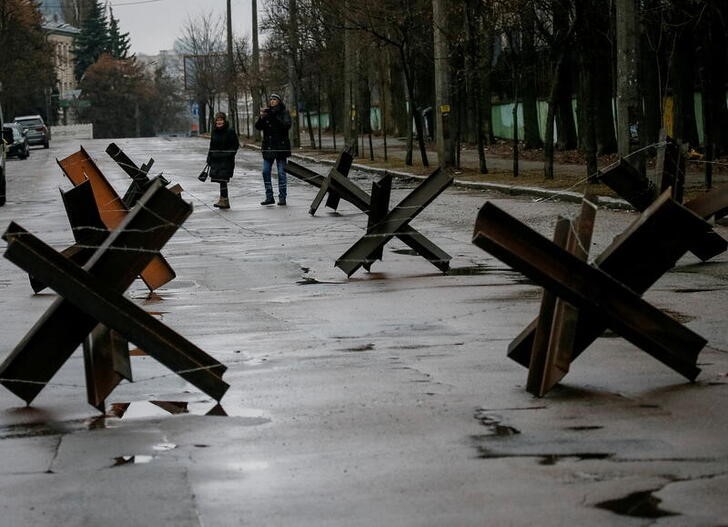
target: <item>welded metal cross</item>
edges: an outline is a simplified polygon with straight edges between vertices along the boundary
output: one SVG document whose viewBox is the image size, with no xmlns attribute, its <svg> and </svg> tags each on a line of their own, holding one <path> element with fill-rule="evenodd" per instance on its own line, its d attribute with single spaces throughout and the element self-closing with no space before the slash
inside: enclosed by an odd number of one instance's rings
<svg viewBox="0 0 728 527">
<path fill-rule="evenodd" d="M 410 227 L 409 223 L 441 193 L 453 183 L 453 177 L 439 168 L 423 181 L 393 209 L 389 210 L 389 203 L 392 177 L 390 173 L 374 184 L 369 202 L 367 233 L 361 238 L 337 260 L 335 265 L 344 271 L 349 277 L 362 266 L 369 270 L 372 263 L 382 257 L 383 247 L 395 236 L 433 264 L 444 273 L 448 271 L 451 257 L 417 231 Z"/>
<path fill-rule="evenodd" d="M 93 339 L 85 346 L 89 400 L 91 404 L 102 410 L 105 398 L 122 378 L 130 378 L 127 347 L 123 339 L 133 342 L 148 354 L 209 395 L 219 401 L 229 386 L 222 380 L 223 365 L 123 296 L 124 292 L 191 213 L 192 207 L 158 181 L 153 181 L 135 206 L 108 235 L 82 269 L 13 222 L 2 237 L 8 242 L 5 257 L 56 291 L 60 296 L 10 354 L 0 367 L 0 383 L 29 404 L 91 333 Z"/>
<path fill-rule="evenodd" d="M 326 206 L 334 210 L 337 209 L 341 198 L 351 202 L 359 208 L 361 204 L 359 196 L 338 184 L 332 182 L 335 176 L 337 181 L 347 180 L 348 174 L 353 162 L 353 153 L 351 148 L 347 147 L 340 153 L 335 165 L 325 177 L 292 161 L 288 161 L 286 165 L 286 172 L 302 180 L 319 188 L 319 190 L 310 207 L 309 213 L 314 216 L 324 198 L 328 194 Z"/>
<path fill-rule="evenodd" d="M 668 191 L 676 202 L 683 203 L 683 192 L 685 163 L 678 146 L 673 141 L 667 141 L 665 149 L 659 150 L 658 170 L 661 174 L 661 191 L 643 174 L 623 159 L 612 167 L 599 174 L 597 180 L 607 185 L 638 211 L 642 212 L 657 199 L 660 193 Z M 728 213 L 728 187 L 722 187 L 706 193 L 693 199 L 684 202 L 685 207 L 704 219 L 708 219 L 714 216 L 720 217 Z M 706 261 L 728 250 L 728 242 L 712 229 L 703 233 L 691 243 L 689 251 L 701 260 Z"/>
<path fill-rule="evenodd" d="M 78 208 L 96 206 L 99 217 L 108 230 L 113 230 L 122 222 L 129 212 L 129 208 L 108 181 L 94 161 L 84 148 L 80 147 L 79 151 L 61 160 L 57 161 L 64 174 L 75 187 L 89 181 L 94 201 L 82 204 L 76 199 L 73 204 Z M 176 276 L 174 271 L 161 254 L 157 254 L 140 273 L 140 277 L 151 292 L 172 280 Z M 120 151 L 112 150 L 127 169 L 133 171 L 134 164 Z M 134 182 L 140 185 L 142 177 L 146 179 L 145 175 L 138 175 Z M 159 177 L 154 179 L 165 185 L 169 182 Z M 145 188 L 150 185 L 150 181 L 146 181 Z M 176 188 L 171 191 L 179 192 Z M 136 190 L 130 194 L 137 194 Z M 141 185 L 134 188 L 140 189 Z M 143 172 L 140 168 L 136 170 Z M 134 196 L 134 200 L 139 198 Z"/>
<path fill-rule="evenodd" d="M 666 314 L 647 303 L 640 296 L 684 255 L 695 238 L 709 231 L 710 225 L 671 198 L 667 190 L 645 210 L 643 214 L 590 265 L 564 248 L 550 241 L 488 202 L 480 210 L 475 226 L 473 242 L 538 283 L 579 310 L 578 322 L 573 326 L 567 362 L 572 361 L 608 328 L 612 330 L 690 380 L 694 380 L 700 371 L 696 366 L 698 354 L 705 344 L 705 340 Z M 531 365 L 539 319 L 537 318 L 509 346 L 508 356 L 526 367 Z M 540 385 L 541 390 L 547 390 L 555 381 L 548 381 Z"/>
</svg>

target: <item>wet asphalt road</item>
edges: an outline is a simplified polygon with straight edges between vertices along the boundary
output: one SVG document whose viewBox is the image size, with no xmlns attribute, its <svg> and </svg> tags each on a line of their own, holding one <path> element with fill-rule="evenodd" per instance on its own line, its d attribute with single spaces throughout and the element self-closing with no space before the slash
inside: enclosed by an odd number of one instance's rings
<svg viewBox="0 0 728 527">
<path fill-rule="evenodd" d="M 82 354 L 78 350 L 29 408 L 5 388 L 0 388 L 0 525 L 350 526 L 601 525 L 717 526 L 728 519 L 728 416 L 724 410 L 728 388 L 728 254 L 702 265 L 689 254 L 644 297 L 709 340 L 698 360 L 702 373 L 693 384 L 611 332 L 595 342 L 574 364 L 564 383 L 540 400 L 524 392 L 527 371 L 505 357 L 507 345 L 538 312 L 540 289 L 470 242 L 476 212 L 488 199 L 550 238 L 557 215 L 575 216 L 578 205 L 448 188 L 412 224 L 453 257 L 451 274 L 444 275 L 395 239 L 386 246 L 383 261 L 348 278 L 333 263 L 366 230 L 366 216 L 344 202 L 335 214 L 322 207 L 314 218 L 307 213 L 316 189 L 296 180 L 290 181 L 288 207 L 261 207 L 260 153 L 241 149 L 230 193 L 231 211 L 218 211 L 211 206 L 217 197 L 216 185 L 197 181 L 208 145 L 203 139 L 158 139 L 116 141 L 138 165 L 154 157 L 153 171 L 181 185 L 196 210 L 162 251 L 178 277 L 151 295 L 140 280 L 127 291 L 130 298 L 229 367 L 224 377 L 231 387 L 220 403 L 227 416 L 206 416 L 216 403 L 147 356 L 132 357 L 135 382 L 119 385 L 108 402 L 109 416 L 102 416 L 86 403 Z M 0 229 L 13 220 L 59 250 L 73 242 L 58 190 L 71 188 L 54 161 L 77 151 L 80 141 L 56 140 L 50 150 L 34 149 L 27 161 L 8 160 L 8 203 L 0 209 Z M 0 356 L 3 360 L 54 300 L 53 292 L 33 296 L 25 274 L 4 258 L 0 260 Z M 595 256 L 637 217 L 630 212 L 599 210 L 591 253 Z M 104 152 L 109 140 L 82 141 L 120 194 L 130 180 Z M 396 182 L 391 202 L 398 202 L 413 186 L 407 182 Z M 188 413 L 173 414 L 173 405 L 153 405 L 150 401 L 186 402 Z M 356 173 L 353 178 L 368 191 L 372 176 Z"/>
</svg>

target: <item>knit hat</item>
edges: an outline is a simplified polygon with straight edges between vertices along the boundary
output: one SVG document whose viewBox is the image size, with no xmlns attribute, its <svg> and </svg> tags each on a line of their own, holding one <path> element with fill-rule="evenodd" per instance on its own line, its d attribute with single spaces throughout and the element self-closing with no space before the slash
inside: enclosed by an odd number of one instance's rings
<svg viewBox="0 0 728 527">
<path fill-rule="evenodd" d="M 278 101 L 282 101 L 281 97 L 277 94 L 276 93 L 272 93 L 270 96 L 270 99 L 277 99 Z"/>
</svg>

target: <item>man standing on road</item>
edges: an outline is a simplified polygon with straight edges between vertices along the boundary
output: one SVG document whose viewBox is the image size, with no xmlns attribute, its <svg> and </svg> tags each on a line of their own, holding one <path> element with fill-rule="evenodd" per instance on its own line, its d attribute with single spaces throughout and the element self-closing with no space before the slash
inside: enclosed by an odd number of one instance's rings
<svg viewBox="0 0 728 527">
<path fill-rule="evenodd" d="M 266 196 L 265 200 L 260 205 L 271 205 L 275 203 L 271 179 L 271 173 L 274 160 L 277 166 L 278 182 L 278 205 L 285 206 L 287 195 L 287 185 L 285 168 L 287 159 L 291 154 L 289 131 L 292 123 L 290 114 L 278 94 L 271 94 L 269 101 L 269 107 L 261 109 L 260 116 L 254 126 L 263 132 L 262 150 L 263 160 L 263 167 L 262 172 Z"/>
</svg>

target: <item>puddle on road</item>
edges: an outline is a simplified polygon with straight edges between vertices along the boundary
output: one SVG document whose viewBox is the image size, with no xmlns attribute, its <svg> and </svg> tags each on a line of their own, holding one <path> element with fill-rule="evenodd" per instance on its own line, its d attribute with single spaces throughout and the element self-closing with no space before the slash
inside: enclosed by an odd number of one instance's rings
<svg viewBox="0 0 728 527">
<path fill-rule="evenodd" d="M 126 455 L 115 457 L 112 467 L 115 467 L 133 464 L 147 464 L 157 457 L 153 455 L 142 455 L 137 454 L 133 455 Z M 173 443 L 160 443 L 152 446 L 152 450 L 159 452 L 163 452 L 170 451 L 178 447 Z"/>
<path fill-rule="evenodd" d="M 150 462 L 154 459 L 154 456 L 146 455 L 132 455 L 128 456 L 121 456 L 114 458 L 114 463 L 111 467 L 115 467 L 133 464 L 146 464 Z"/>
<path fill-rule="evenodd" d="M 271 418 L 265 416 L 264 411 L 247 408 L 235 408 L 230 414 L 218 403 L 209 400 L 200 402 L 150 400 L 146 401 L 123 402 L 110 404 L 105 414 L 86 421 L 88 429 L 113 428 L 118 421 L 138 420 L 160 418 L 179 415 L 211 416 L 244 418 L 244 426 L 254 426 L 269 423 Z"/>
<path fill-rule="evenodd" d="M 653 493 L 656 489 L 651 490 L 635 492 L 619 499 L 604 501 L 596 504 L 597 508 L 605 509 L 620 515 L 633 517 L 646 518 L 658 518 L 668 516 L 679 516 L 680 514 L 658 508 L 662 500 L 654 496 Z"/>
<path fill-rule="evenodd" d="M 109 418 L 126 419 L 139 419 L 171 415 L 188 414 L 197 415 L 226 416 L 228 415 L 219 403 L 192 403 L 185 401 L 165 401 L 151 400 L 149 401 L 141 401 L 114 403 L 110 404 L 105 415 L 98 418 L 101 419 Z"/>
</svg>

